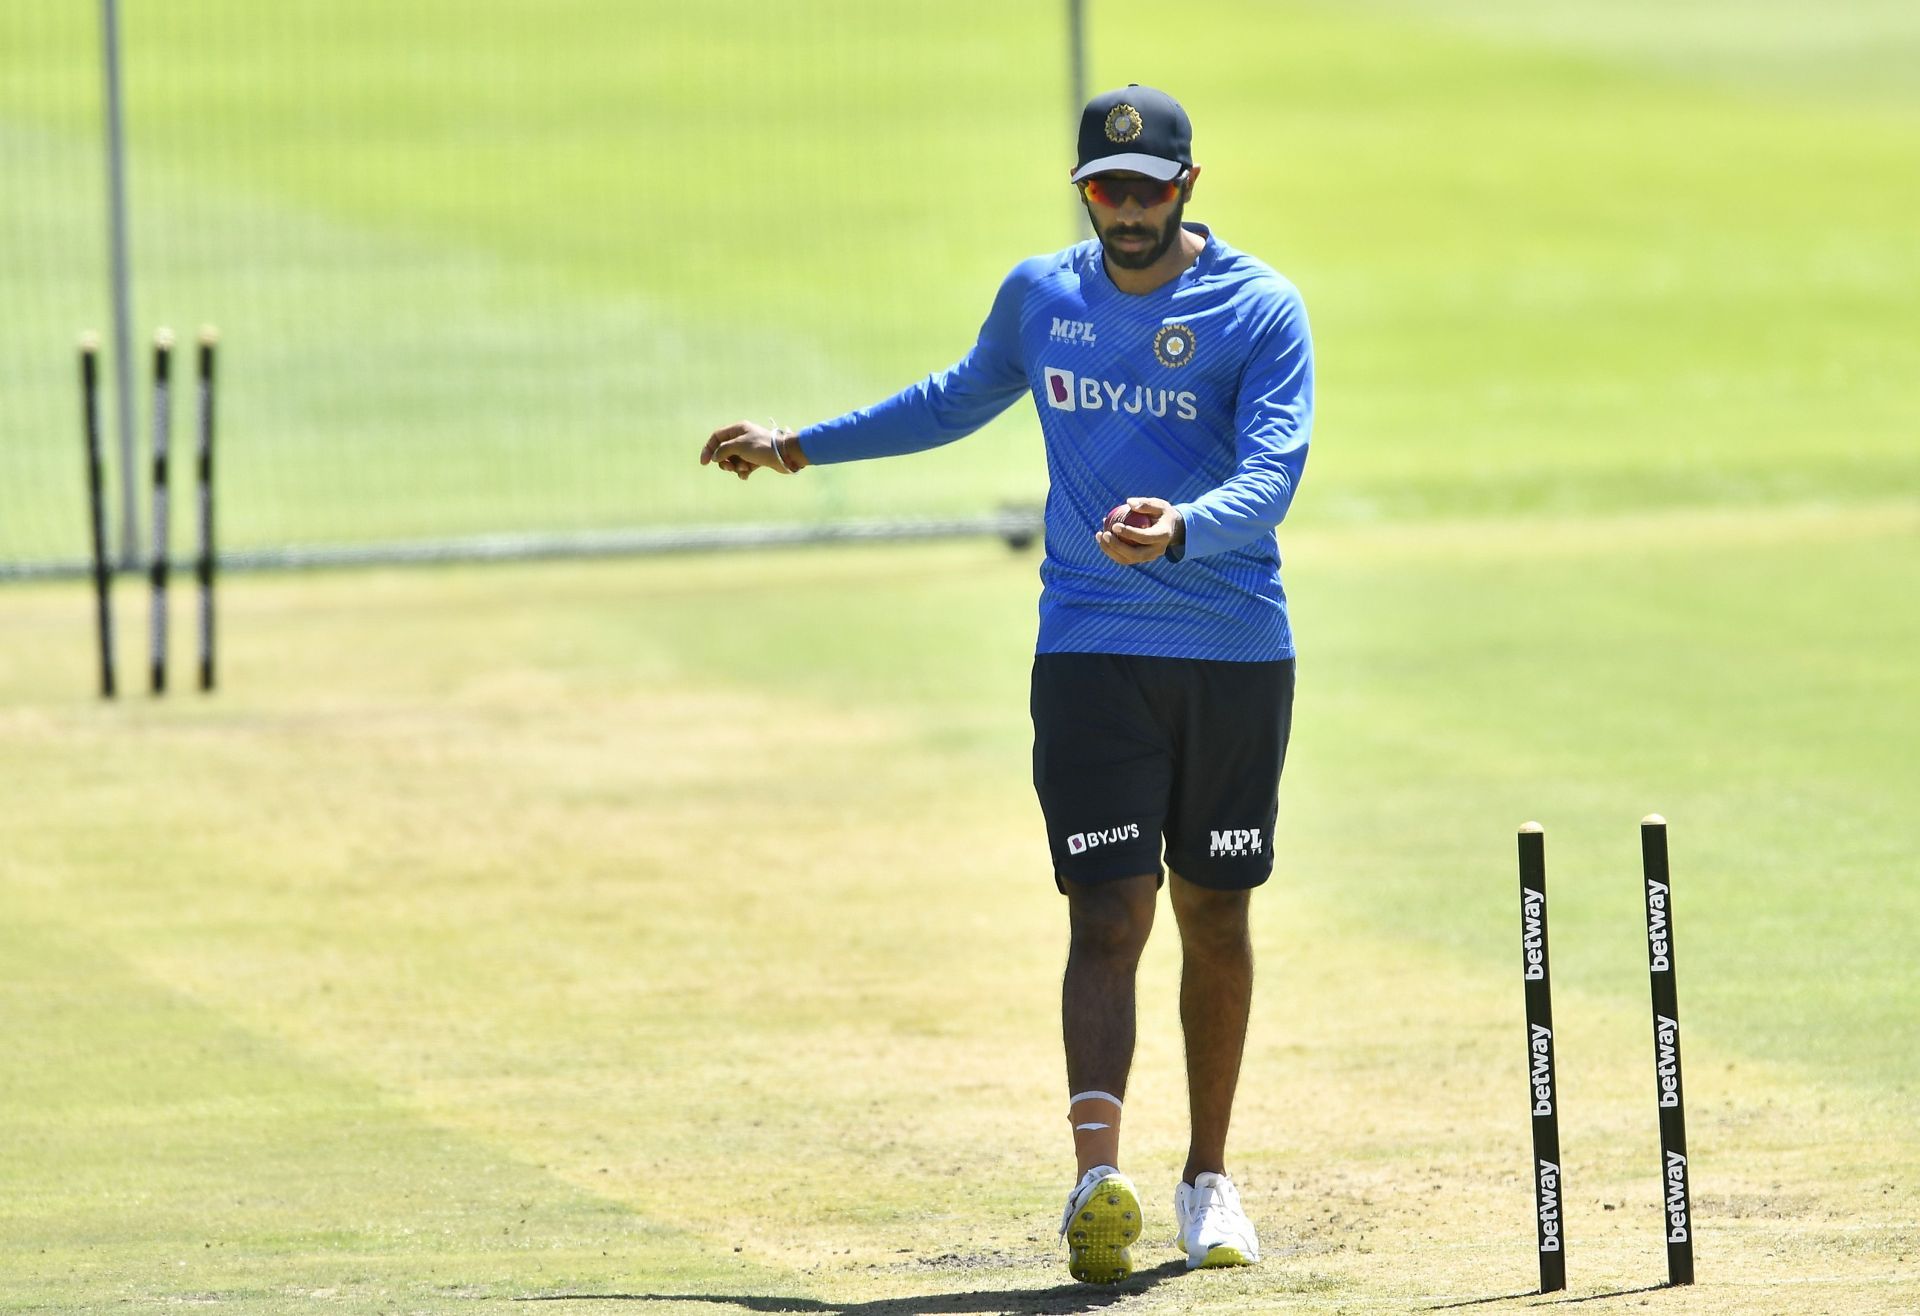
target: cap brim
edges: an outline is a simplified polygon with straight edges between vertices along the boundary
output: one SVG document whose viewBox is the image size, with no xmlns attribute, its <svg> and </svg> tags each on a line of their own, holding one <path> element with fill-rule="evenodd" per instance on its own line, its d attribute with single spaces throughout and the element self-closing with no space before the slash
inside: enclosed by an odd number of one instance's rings
<svg viewBox="0 0 1920 1316">
<path fill-rule="evenodd" d="M 1180 162 L 1143 154 L 1119 154 L 1095 159 L 1079 166 L 1071 177 L 1071 181 L 1078 182 L 1090 176 L 1102 173 L 1120 171 L 1136 172 L 1160 181 L 1171 181 L 1188 167 Z"/>
</svg>

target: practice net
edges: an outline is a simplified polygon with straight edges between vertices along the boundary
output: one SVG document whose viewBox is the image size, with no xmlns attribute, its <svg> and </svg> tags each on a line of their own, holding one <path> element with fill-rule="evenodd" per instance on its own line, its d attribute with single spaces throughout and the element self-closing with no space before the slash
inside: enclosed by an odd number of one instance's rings
<svg viewBox="0 0 1920 1316">
<path fill-rule="evenodd" d="M 1024 406 L 963 443 L 901 462 L 857 464 L 744 485 L 694 463 L 710 429 L 740 417 L 799 425 L 884 396 L 966 351 L 1004 273 L 1020 258 L 1076 239 L 1076 212 L 1065 178 L 1073 133 L 1066 8 L 1001 0 L 956 8 L 861 0 L 710 0 L 698 5 L 641 0 L 174 0 L 120 6 L 131 268 L 136 469 L 148 451 L 148 343 L 162 325 L 189 345 L 203 323 L 221 329 L 218 484 L 221 549 L 237 556 L 403 544 L 420 556 L 485 535 L 498 545 L 593 541 L 673 544 L 678 529 L 776 522 L 787 531 L 901 519 L 935 525 L 1033 503 L 1045 483 L 1035 423 Z M 0 6 L 0 426 L 0 572 L 78 564 L 88 545 L 75 344 L 82 329 L 103 333 L 110 538 L 123 549 L 110 290 L 101 16 L 96 0 Z M 175 490 L 189 479 L 190 389 L 175 406 Z M 191 518 L 174 515 L 174 555 L 191 544 Z"/>
</svg>

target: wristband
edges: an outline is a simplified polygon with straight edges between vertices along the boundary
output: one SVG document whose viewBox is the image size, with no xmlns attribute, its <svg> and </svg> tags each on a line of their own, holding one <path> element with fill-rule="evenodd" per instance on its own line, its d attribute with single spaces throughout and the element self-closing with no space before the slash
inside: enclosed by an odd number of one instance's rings
<svg viewBox="0 0 1920 1316">
<path fill-rule="evenodd" d="M 775 426 L 772 431 L 771 446 L 772 453 L 777 466 L 785 474 L 795 474 L 794 470 L 786 458 L 781 448 L 781 444 L 784 438 L 788 437 L 792 432 L 781 427 Z"/>
</svg>

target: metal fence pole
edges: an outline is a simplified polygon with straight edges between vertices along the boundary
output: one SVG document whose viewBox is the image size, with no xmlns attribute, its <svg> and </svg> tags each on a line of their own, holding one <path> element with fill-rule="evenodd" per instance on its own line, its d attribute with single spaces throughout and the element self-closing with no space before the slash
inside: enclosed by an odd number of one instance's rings
<svg viewBox="0 0 1920 1316">
<path fill-rule="evenodd" d="M 1067 9 L 1069 67 L 1068 78 L 1071 101 L 1068 120 L 1071 132 L 1077 134 L 1078 116 L 1088 97 L 1086 71 L 1086 0 L 1068 0 Z M 1077 238 L 1083 240 L 1093 235 L 1090 222 L 1076 194 L 1074 227 Z M 1072 152 L 1074 137 L 1070 136 L 1068 151 Z"/>
<path fill-rule="evenodd" d="M 125 163 L 120 55 L 119 0 L 101 0 L 103 71 L 104 77 L 111 279 L 114 310 L 114 353 L 120 481 L 119 565 L 126 570 L 138 565 L 137 481 L 134 450 L 133 365 L 130 269 L 126 215 Z"/>
<path fill-rule="evenodd" d="M 1070 122 L 1077 122 L 1078 113 L 1088 98 L 1086 78 L 1085 38 L 1086 34 L 1086 0 L 1068 0 L 1069 91 L 1072 98 Z"/>
</svg>

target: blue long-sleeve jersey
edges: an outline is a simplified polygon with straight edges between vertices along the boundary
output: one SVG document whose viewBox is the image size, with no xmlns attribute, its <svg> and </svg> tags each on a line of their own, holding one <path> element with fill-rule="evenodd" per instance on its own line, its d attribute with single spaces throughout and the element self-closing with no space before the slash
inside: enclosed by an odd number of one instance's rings
<svg viewBox="0 0 1920 1316">
<path fill-rule="evenodd" d="M 966 436 L 1029 392 L 1041 422 L 1050 474 L 1037 651 L 1113 653 L 1247 661 L 1292 657 L 1294 650 L 1275 534 L 1302 476 L 1312 421 L 1312 355 L 1306 312 L 1297 289 L 1270 268 L 1190 223 L 1206 241 L 1200 256 L 1178 278 L 1148 294 L 1125 294 L 1111 283 L 1097 240 L 1024 261 L 1005 279 L 973 348 L 962 360 L 880 403 L 800 431 L 808 461 L 823 464 L 926 450 Z M 1109 509 L 1132 495 L 1162 497 L 1179 507 L 1186 539 L 1178 554 L 1131 568 L 1112 563 L 1093 539 Z"/>
</svg>

